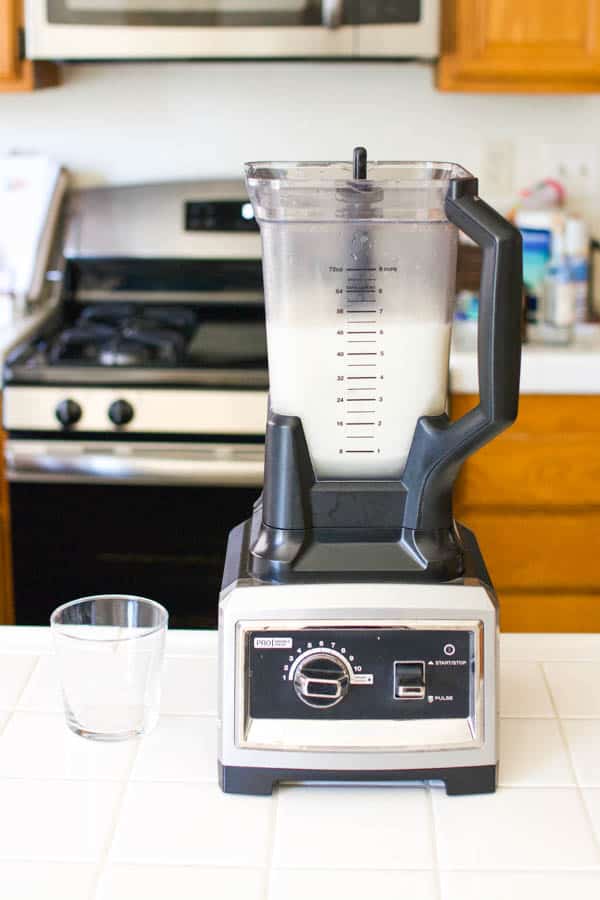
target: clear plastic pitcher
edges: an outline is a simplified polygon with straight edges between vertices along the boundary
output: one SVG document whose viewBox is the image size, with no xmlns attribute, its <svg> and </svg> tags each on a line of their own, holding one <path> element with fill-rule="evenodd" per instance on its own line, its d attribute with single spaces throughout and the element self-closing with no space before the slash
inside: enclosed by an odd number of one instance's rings
<svg viewBox="0 0 600 900">
<path fill-rule="evenodd" d="M 246 164 L 247 185 L 262 237 L 271 405 L 273 412 L 301 418 L 315 474 L 320 479 L 393 479 L 401 477 L 419 416 L 443 414 L 447 404 L 449 351 L 455 289 L 457 229 L 445 216 L 444 206 L 449 180 L 471 176 L 462 168 L 445 162 L 381 162 L 368 164 L 355 153 L 354 163 L 337 162 L 297 163 L 258 162 Z"/>
</svg>

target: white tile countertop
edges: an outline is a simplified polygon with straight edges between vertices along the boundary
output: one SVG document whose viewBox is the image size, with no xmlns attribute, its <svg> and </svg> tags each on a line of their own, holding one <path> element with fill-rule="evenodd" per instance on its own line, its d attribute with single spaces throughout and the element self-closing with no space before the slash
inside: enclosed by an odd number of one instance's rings
<svg viewBox="0 0 600 900">
<path fill-rule="evenodd" d="M 73 735 L 64 723 L 48 628 L 4 627 L 0 629 L 0 898 L 8 900 L 231 900 L 305 900 L 309 896 L 333 896 L 350 900 L 562 900 L 566 894 L 582 900 L 600 897 L 600 635 L 503 635 L 501 639 L 501 785 L 495 795 L 448 798 L 440 786 L 280 787 L 270 799 L 222 795 L 216 782 L 216 635 L 205 631 L 169 633 L 161 718 L 156 731 L 141 740 L 114 744 L 96 744 Z"/>
<path fill-rule="evenodd" d="M 577 326 L 574 342 L 566 346 L 555 346 L 538 342 L 534 339 L 523 346 L 520 389 L 522 394 L 600 394 L 600 325 L 587 324 Z M 455 323 L 450 364 L 450 390 L 456 393 L 478 393 L 478 383 L 476 347 L 476 324 Z"/>
</svg>

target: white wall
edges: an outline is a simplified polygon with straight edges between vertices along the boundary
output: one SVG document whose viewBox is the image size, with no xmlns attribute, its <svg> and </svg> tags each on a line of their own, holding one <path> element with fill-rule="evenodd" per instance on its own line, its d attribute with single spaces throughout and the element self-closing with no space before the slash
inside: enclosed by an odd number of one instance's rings
<svg viewBox="0 0 600 900">
<path fill-rule="evenodd" d="M 514 188 L 542 175 L 543 145 L 566 142 L 591 144 L 596 155 L 600 144 L 600 96 L 532 96 L 438 93 L 433 87 L 432 67 L 413 64 L 218 63 L 180 64 L 114 64 L 65 67 L 65 85 L 27 95 L 0 95 L 0 154 L 13 149 L 44 151 L 63 161 L 83 184 L 240 174 L 243 160 L 255 158 L 347 158 L 354 144 L 365 143 L 372 158 L 428 158 L 456 160 L 480 175 L 481 189 L 494 202 L 511 200 L 489 174 L 490 154 L 501 153 L 509 160 L 503 178 Z M 600 226 L 600 212 L 594 213 L 600 195 L 593 195 L 584 202 Z"/>
</svg>

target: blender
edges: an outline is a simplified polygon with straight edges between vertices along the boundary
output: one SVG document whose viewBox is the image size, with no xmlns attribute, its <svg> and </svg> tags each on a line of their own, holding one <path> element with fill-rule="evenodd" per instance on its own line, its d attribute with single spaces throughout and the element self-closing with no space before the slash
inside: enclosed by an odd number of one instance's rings
<svg viewBox="0 0 600 900">
<path fill-rule="evenodd" d="M 495 791 L 497 762 L 497 600 L 474 535 L 452 518 L 452 487 L 464 460 L 516 419 L 520 369 L 521 247 L 519 232 L 479 197 L 477 179 L 458 165 L 440 162 L 369 162 L 364 148 L 355 148 L 352 162 L 247 163 L 246 183 L 262 236 L 270 392 L 266 440 L 264 489 L 249 518 L 230 533 L 219 608 L 219 780 L 225 792 L 269 795 L 277 782 L 443 780 L 449 795 Z M 456 422 L 447 415 L 449 354 L 459 228 L 482 248 L 478 338 L 479 404 Z"/>
</svg>

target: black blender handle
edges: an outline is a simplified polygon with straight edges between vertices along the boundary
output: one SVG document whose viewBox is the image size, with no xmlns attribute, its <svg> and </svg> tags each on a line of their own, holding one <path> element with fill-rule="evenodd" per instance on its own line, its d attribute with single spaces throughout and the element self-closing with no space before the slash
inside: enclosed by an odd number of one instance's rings
<svg viewBox="0 0 600 900">
<path fill-rule="evenodd" d="M 461 466 L 467 457 L 497 435 L 516 419 L 518 410 L 521 353 L 522 244 L 520 231 L 479 198 L 477 178 L 451 179 L 445 203 L 446 216 L 482 248 L 482 264 L 479 298 L 478 352 L 479 404 L 454 423 L 446 415 L 423 417 L 418 422 L 403 478 L 408 491 L 404 525 L 420 531 L 452 527 L 452 488 Z"/>
</svg>

